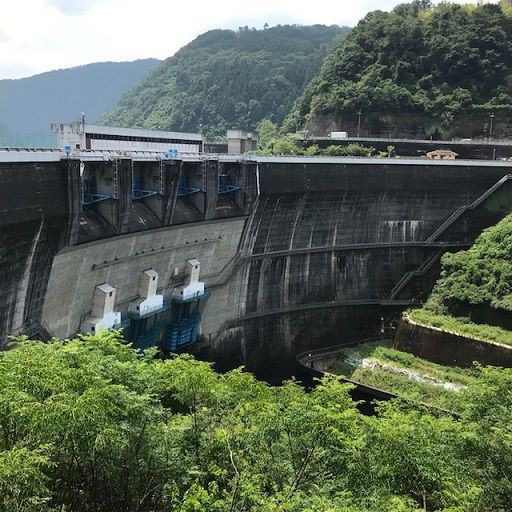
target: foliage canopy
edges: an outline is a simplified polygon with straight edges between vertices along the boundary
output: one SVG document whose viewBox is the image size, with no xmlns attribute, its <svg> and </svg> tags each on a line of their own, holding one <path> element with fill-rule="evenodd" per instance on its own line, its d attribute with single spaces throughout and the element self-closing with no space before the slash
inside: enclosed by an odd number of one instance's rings
<svg viewBox="0 0 512 512">
<path fill-rule="evenodd" d="M 489 4 L 478 6 L 442 3 L 434 7 L 430 0 L 415 0 L 411 3 L 399 5 L 390 12 L 374 11 L 368 14 L 326 60 L 319 74 L 309 85 L 286 120 L 285 126 L 302 125 L 317 114 L 329 114 L 337 116 L 345 112 L 378 112 L 390 115 L 414 112 L 448 121 L 456 113 L 474 109 L 495 110 L 512 108 L 512 96 L 510 91 L 512 55 L 512 18 L 510 14 L 510 2 L 506 0 L 501 5 Z"/>
<path fill-rule="evenodd" d="M 436 286 L 435 293 L 436 297 L 448 305 L 454 301 L 476 304 L 486 303 L 497 309 L 512 311 L 512 215 L 509 215 L 495 226 L 484 231 L 469 250 L 445 255 L 442 260 L 443 268 L 442 277 Z"/>
<path fill-rule="evenodd" d="M 246 511 L 259 512 L 382 512 L 507 510 L 512 498 L 512 446 L 509 442 L 512 422 L 512 370 L 482 369 L 479 385 L 468 391 L 461 418 L 419 411 L 399 402 L 382 405 L 378 417 L 362 416 L 347 393 L 348 387 L 336 379 L 325 380 L 309 393 L 293 381 L 274 388 L 237 369 L 224 375 L 215 373 L 208 364 L 183 356 L 164 361 L 142 356 L 120 341 L 119 333 L 102 333 L 69 341 L 36 342 L 20 341 L 14 349 L 0 354 L 0 512 L 40 512 L 60 511 L 87 512 L 189 512 L 203 510 L 210 512 Z"/>
</svg>

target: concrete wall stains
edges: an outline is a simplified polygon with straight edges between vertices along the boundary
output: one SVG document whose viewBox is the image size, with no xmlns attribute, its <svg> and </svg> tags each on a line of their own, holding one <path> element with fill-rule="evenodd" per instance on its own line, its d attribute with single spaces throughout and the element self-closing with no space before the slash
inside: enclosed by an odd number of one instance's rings
<svg viewBox="0 0 512 512">
<path fill-rule="evenodd" d="M 483 228 L 493 224 L 512 208 L 512 189 L 507 181 L 473 210 L 464 211 L 433 238 L 433 234 L 462 206 L 472 204 L 504 176 L 508 169 L 490 165 L 484 168 L 468 166 L 435 167 L 418 164 L 402 166 L 385 163 L 379 165 L 349 164 L 292 164 L 270 162 L 259 165 L 261 196 L 248 222 L 241 251 L 243 263 L 231 281 L 226 299 L 235 300 L 230 311 L 226 303 L 223 315 L 226 319 L 220 326 L 205 354 L 223 368 L 242 363 L 263 376 L 293 370 L 294 356 L 301 351 L 363 338 L 379 331 L 381 318 L 389 321 L 408 305 L 426 298 L 439 273 L 439 259 L 445 250 L 457 250 L 469 245 Z M 501 194 L 504 208 L 498 212 L 488 206 L 494 194 Z"/>
<path fill-rule="evenodd" d="M 54 256 L 65 242 L 68 213 L 68 169 L 56 163 L 41 164 L 21 163 L 14 164 L 0 163 L 0 343 L 9 334 L 15 334 L 25 331 L 38 330 L 45 296 L 48 278 Z"/>
</svg>

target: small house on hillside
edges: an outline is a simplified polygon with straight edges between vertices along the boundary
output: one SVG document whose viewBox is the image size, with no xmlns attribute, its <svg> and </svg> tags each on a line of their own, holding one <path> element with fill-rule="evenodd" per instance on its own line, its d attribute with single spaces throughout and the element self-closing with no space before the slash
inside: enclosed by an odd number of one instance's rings
<svg viewBox="0 0 512 512">
<path fill-rule="evenodd" d="M 437 149 L 433 151 L 431 151 L 426 153 L 426 157 L 429 159 L 433 159 L 452 160 L 456 159 L 459 155 L 459 154 L 449 149 Z"/>
</svg>

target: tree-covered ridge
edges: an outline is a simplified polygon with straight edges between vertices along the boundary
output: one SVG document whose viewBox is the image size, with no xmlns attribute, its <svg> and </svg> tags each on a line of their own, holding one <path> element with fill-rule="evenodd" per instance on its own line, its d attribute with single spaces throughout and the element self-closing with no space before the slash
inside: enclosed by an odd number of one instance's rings
<svg viewBox="0 0 512 512">
<path fill-rule="evenodd" d="M 123 126 L 186 131 L 196 131 L 200 129 L 210 137 L 224 135 L 228 128 L 254 129 L 262 119 L 269 118 L 280 124 L 296 99 L 310 80 L 318 71 L 327 53 L 347 34 L 349 29 L 336 26 L 290 26 L 286 25 L 260 30 L 242 28 L 237 32 L 229 30 L 212 30 L 200 36 L 169 58 L 136 87 L 124 95 L 115 108 L 103 118 L 104 123 Z"/>
<path fill-rule="evenodd" d="M 449 125 L 454 114 L 474 109 L 495 110 L 512 108 L 512 21 L 510 0 L 503 0 L 500 5 L 490 4 L 480 6 L 442 3 L 434 8 L 429 0 L 416 0 L 411 3 L 399 5 L 390 12 L 375 11 L 368 14 L 326 60 L 318 76 L 312 81 L 285 122 L 288 128 L 305 123 L 317 115 L 326 114 L 340 117 L 343 113 L 374 112 L 389 115 L 414 112 L 437 118 Z"/>
<path fill-rule="evenodd" d="M 459 418 L 398 402 L 381 405 L 378 417 L 363 416 L 348 395 L 348 386 L 335 379 L 326 379 L 310 393 L 294 382 L 273 388 L 238 370 L 223 375 L 215 373 L 208 364 L 183 356 L 164 361 L 141 355 L 119 341 L 119 334 L 105 332 L 69 341 L 21 342 L 11 350 L 0 354 L 0 512 L 236 512 L 471 512 L 508 510 L 512 501 L 512 447 L 509 441 L 512 422 L 512 370 L 481 369 L 477 385 L 468 386 Z"/>
<path fill-rule="evenodd" d="M 487 304 L 494 308 L 512 312 L 512 215 L 509 215 L 495 226 L 487 229 L 478 237 L 474 244 L 469 250 L 445 254 L 442 259 L 442 275 L 435 287 L 429 302 L 432 307 L 443 304 L 447 309 L 458 303 L 467 303 L 472 305 Z"/>
<path fill-rule="evenodd" d="M 81 113 L 85 111 L 87 122 L 95 122 L 97 118 L 113 107 L 122 95 L 158 65 L 159 61 L 155 59 L 146 59 L 130 62 L 103 62 L 52 71 L 25 78 L 9 80 L 0 80 L 0 143 L 10 144 L 18 132 L 27 134 L 42 133 L 49 133 L 51 123 L 60 122 L 70 122 L 78 119 Z"/>
</svg>

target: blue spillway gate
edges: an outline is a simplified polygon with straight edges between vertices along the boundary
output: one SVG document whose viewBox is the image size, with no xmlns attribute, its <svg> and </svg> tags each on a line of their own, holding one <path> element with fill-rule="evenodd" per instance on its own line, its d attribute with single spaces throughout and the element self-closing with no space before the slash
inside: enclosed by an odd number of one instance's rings
<svg viewBox="0 0 512 512">
<path fill-rule="evenodd" d="M 184 175 L 179 177 L 177 196 L 184 196 L 188 195 L 193 194 L 200 191 L 200 189 L 187 186 L 187 183 Z"/>
<path fill-rule="evenodd" d="M 83 193 L 82 200 L 82 204 L 85 205 L 107 200 L 113 197 L 111 195 L 101 194 L 94 193 L 94 187 L 93 180 L 88 179 L 84 179 L 82 182 Z"/>
<path fill-rule="evenodd" d="M 229 177 L 227 174 L 219 174 L 219 179 L 218 192 L 219 194 L 223 194 L 239 190 L 241 190 L 241 187 L 236 185 L 232 185 L 230 182 Z"/>
<path fill-rule="evenodd" d="M 193 343 L 197 340 L 199 323 L 201 318 L 199 312 L 196 312 L 185 318 L 178 320 L 168 327 L 166 335 L 165 348 L 170 351 L 175 351 L 180 348 Z"/>
<path fill-rule="evenodd" d="M 141 179 L 139 175 L 134 175 L 132 179 L 132 199 L 136 200 L 155 195 L 156 195 L 160 192 L 149 190 L 141 189 Z"/>
</svg>

